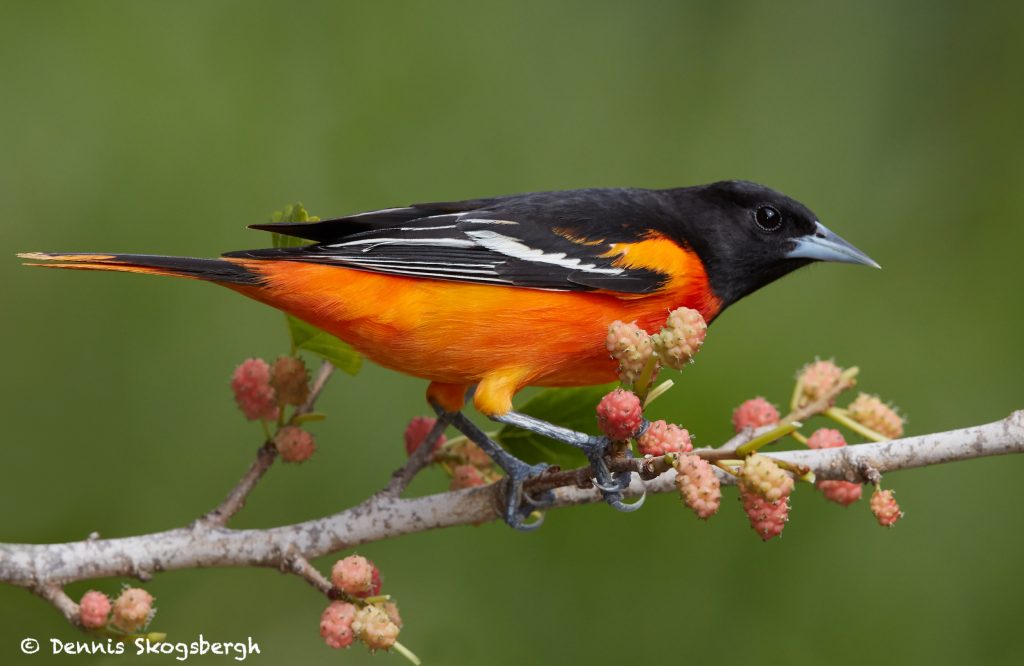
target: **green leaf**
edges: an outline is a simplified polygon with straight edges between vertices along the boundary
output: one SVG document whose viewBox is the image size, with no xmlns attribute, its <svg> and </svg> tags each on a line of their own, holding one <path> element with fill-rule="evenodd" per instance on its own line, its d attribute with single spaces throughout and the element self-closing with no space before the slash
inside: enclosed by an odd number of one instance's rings
<svg viewBox="0 0 1024 666">
<path fill-rule="evenodd" d="M 329 361 L 337 368 L 351 375 L 355 375 L 360 371 L 362 363 L 362 356 L 349 345 L 338 338 L 291 315 L 286 315 L 293 346 L 297 350 L 304 350 L 320 356 Z"/>
<path fill-rule="evenodd" d="M 362 367 L 362 357 L 351 346 L 334 336 L 291 315 L 285 314 L 294 350 L 304 350 L 320 356 L 329 361 L 337 368 L 351 375 L 356 375 Z M 301 203 L 294 203 L 286 206 L 283 210 L 274 212 L 271 216 L 271 222 L 308 223 L 319 221 L 319 217 L 311 216 Z M 272 234 L 274 248 L 300 247 L 310 243 L 305 240 L 281 234 Z"/>
<path fill-rule="evenodd" d="M 271 222 L 276 223 L 310 223 L 319 221 L 320 218 L 316 216 L 310 216 L 302 204 L 297 202 L 297 203 L 287 205 L 283 210 L 274 212 L 271 216 Z M 273 232 L 272 236 L 273 248 L 300 247 L 311 243 L 307 240 Z"/>
<path fill-rule="evenodd" d="M 595 410 L 600 399 L 617 385 L 609 384 L 599 386 L 546 389 L 527 402 L 519 411 L 564 427 L 590 434 L 599 434 Z M 578 449 L 513 426 L 505 425 L 497 435 L 497 439 L 509 452 L 530 464 L 545 462 L 567 469 L 587 464 L 586 457 Z"/>
</svg>

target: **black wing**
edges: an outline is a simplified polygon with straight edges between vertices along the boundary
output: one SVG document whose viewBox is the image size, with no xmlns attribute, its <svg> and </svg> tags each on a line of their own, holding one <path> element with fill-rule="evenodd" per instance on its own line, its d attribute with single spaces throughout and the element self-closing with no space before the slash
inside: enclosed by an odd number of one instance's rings
<svg viewBox="0 0 1024 666">
<path fill-rule="evenodd" d="M 641 241 L 651 230 L 651 220 L 660 217 L 657 193 L 645 190 L 579 190 L 565 192 L 535 193 L 501 198 L 427 204 L 382 210 L 314 223 L 253 225 L 257 228 L 317 241 L 305 247 L 230 252 L 227 257 L 288 260 L 338 265 L 361 270 L 415 277 L 552 290 L 589 291 L 599 289 L 634 294 L 656 291 L 669 277 L 655 270 L 617 266 L 614 244 Z"/>
</svg>

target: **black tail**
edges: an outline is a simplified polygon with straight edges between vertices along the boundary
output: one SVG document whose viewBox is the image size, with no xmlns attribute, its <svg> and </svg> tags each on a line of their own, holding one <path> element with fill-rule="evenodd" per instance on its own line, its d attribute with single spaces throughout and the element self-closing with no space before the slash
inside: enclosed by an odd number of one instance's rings
<svg viewBox="0 0 1024 666">
<path fill-rule="evenodd" d="M 27 265 L 57 268 L 114 271 L 185 277 L 223 283 L 242 284 L 259 284 L 260 276 L 239 263 L 229 260 L 150 255 L 78 253 L 59 254 L 55 253 L 25 253 L 17 255 L 32 262 L 55 262 L 53 263 L 31 263 Z"/>
</svg>

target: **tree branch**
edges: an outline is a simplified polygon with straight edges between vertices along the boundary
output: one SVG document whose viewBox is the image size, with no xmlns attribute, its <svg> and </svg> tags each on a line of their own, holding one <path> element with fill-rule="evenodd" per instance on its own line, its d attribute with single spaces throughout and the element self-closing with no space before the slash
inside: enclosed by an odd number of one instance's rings
<svg viewBox="0 0 1024 666">
<path fill-rule="evenodd" d="M 454 526 L 480 523 L 498 519 L 498 483 L 490 486 L 407 499 L 381 493 L 352 508 L 319 519 L 263 530 L 235 530 L 199 521 L 188 527 L 140 536 L 43 545 L 0 544 L 0 582 L 25 587 L 56 604 L 70 620 L 77 616 L 77 607 L 54 591 L 61 585 L 77 580 L 202 567 L 272 567 L 296 573 L 322 591 L 327 579 L 309 574 L 308 559 L 401 535 Z M 775 458 L 811 468 L 818 478 L 865 482 L 874 471 L 884 472 L 976 458 L 1024 452 L 1024 411 L 1018 411 L 999 422 L 891 441 L 826 449 L 790 451 L 769 454 Z M 601 501 L 599 491 L 564 485 L 556 490 L 555 508 Z M 632 495 L 675 491 L 673 469 L 648 480 L 636 479 L 628 492 Z"/>
</svg>

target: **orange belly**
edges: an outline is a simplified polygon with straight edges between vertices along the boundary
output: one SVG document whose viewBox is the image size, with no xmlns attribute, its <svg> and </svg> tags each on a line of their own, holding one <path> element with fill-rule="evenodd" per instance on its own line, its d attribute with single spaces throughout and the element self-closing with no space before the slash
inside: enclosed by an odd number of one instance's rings
<svg viewBox="0 0 1024 666">
<path fill-rule="evenodd" d="M 708 288 L 703 271 L 688 271 L 684 281 L 652 295 L 628 296 L 597 292 L 559 292 L 394 276 L 320 264 L 277 261 L 240 261 L 265 276 L 266 286 L 227 285 L 233 289 L 296 316 L 341 338 L 377 364 L 450 387 L 442 401 L 451 409 L 469 385 L 479 384 L 474 402 L 485 413 L 501 413 L 511 408 L 511 396 L 525 385 L 568 386 L 602 383 L 614 380 L 616 365 L 604 349 L 607 326 L 613 320 L 633 321 L 649 332 L 660 329 L 670 309 L 682 306 L 698 309 L 709 322 L 717 313 L 720 305 Z"/>
</svg>

